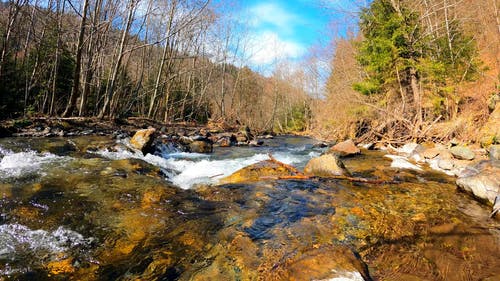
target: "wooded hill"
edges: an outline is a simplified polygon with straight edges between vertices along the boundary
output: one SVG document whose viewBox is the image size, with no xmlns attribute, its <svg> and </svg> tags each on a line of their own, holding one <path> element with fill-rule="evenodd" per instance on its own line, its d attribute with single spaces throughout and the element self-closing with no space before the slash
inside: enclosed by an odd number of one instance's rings
<svg viewBox="0 0 500 281">
<path fill-rule="evenodd" d="M 0 2 L 0 118 L 16 118 L 40 115 L 59 116 L 93 116 L 103 118 L 139 116 L 166 122 L 194 121 L 203 123 L 210 119 L 242 123 L 259 130 L 303 130 L 309 114 L 309 99 L 304 74 L 299 71 L 291 72 L 285 62 L 277 62 L 269 78 L 250 70 L 239 57 L 244 40 L 230 2 L 220 1 L 216 4 L 201 0 L 172 0 L 168 1 L 136 0 L 121 1 L 111 0 L 48 0 L 13 0 Z"/>
<path fill-rule="evenodd" d="M 356 138 L 360 141 L 377 140 L 398 144 L 412 140 L 417 141 L 434 140 L 441 141 L 453 138 L 490 143 L 499 141 L 498 123 L 488 124 L 490 128 L 482 129 L 490 116 L 500 116 L 499 100 L 500 62 L 500 2 L 496 0 L 374 0 L 359 13 L 359 34 L 352 34 L 346 38 L 338 38 L 333 45 L 335 53 L 331 62 L 332 73 L 327 84 L 327 98 L 318 108 L 324 110 L 317 113 L 314 125 L 315 131 L 324 138 Z M 336 113 L 335 117 L 331 116 L 332 109 Z"/>
</svg>

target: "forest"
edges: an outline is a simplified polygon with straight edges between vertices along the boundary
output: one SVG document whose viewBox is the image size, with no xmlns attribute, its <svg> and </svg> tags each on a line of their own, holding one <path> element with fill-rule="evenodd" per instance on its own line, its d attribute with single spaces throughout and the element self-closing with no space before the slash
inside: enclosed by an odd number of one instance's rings
<svg viewBox="0 0 500 281">
<path fill-rule="evenodd" d="M 248 66 L 249 42 L 237 3 L 227 1 L 179 0 L 162 1 L 146 0 L 113 1 L 99 0 L 70 1 L 66 0 L 13 0 L 0 2 L 0 119 L 25 118 L 36 116 L 118 118 L 138 116 L 165 122 L 190 122 L 205 123 L 210 120 L 246 125 L 260 131 L 297 132 L 302 131 L 326 139 L 357 138 L 361 141 L 378 139 L 394 143 L 403 143 L 409 140 L 441 140 L 457 138 L 479 141 L 479 131 L 492 113 L 499 98 L 500 62 L 500 20 L 498 0 L 392 0 L 356 1 L 355 9 L 349 10 L 327 1 L 320 3 L 328 13 L 342 14 L 344 18 L 331 21 L 329 43 L 311 49 L 299 63 L 277 57 L 270 72 L 264 74 Z M 318 70 L 314 61 L 319 61 L 328 66 L 328 74 Z M 336 32 L 341 24 L 347 32 Z"/>
</svg>

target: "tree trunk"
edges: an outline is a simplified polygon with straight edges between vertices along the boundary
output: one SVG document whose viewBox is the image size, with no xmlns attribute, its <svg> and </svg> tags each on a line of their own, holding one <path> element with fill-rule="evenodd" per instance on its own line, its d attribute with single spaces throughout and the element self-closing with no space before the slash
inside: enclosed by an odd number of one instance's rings
<svg viewBox="0 0 500 281">
<path fill-rule="evenodd" d="M 153 108 L 155 103 L 158 96 L 160 85 L 161 78 L 168 51 L 170 47 L 170 42 L 172 34 L 172 27 L 176 9 L 177 1 L 172 1 L 169 15 L 169 19 L 166 28 L 165 36 L 166 40 L 164 49 L 163 50 L 162 56 L 155 83 L 155 86 L 153 95 L 151 98 L 148 113 L 148 117 L 152 119 Z"/>
<path fill-rule="evenodd" d="M 129 0 L 127 19 L 123 29 L 118 52 L 118 56 L 115 64 L 113 70 L 109 86 L 107 89 L 104 99 L 104 103 L 102 109 L 97 117 L 102 119 L 105 115 L 107 111 L 111 101 L 113 97 L 116 80 L 118 76 L 124 54 L 124 49 L 127 42 L 127 37 L 132 21 L 135 12 L 135 8 L 136 0 Z"/>
<path fill-rule="evenodd" d="M 80 24 L 80 28 L 77 46 L 76 58 L 75 67 L 73 78 L 73 84 L 69 101 L 65 110 L 61 117 L 66 117 L 72 114 L 76 106 L 77 99 L 79 95 L 80 82 L 81 70 L 81 62 L 83 50 L 84 39 L 86 23 L 89 0 L 85 0 L 83 8 L 83 12 L 82 19 Z"/>
</svg>

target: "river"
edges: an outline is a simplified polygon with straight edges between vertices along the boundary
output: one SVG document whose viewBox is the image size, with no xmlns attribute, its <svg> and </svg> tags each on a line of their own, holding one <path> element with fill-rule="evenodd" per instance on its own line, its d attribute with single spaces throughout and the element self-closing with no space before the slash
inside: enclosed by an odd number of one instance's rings
<svg viewBox="0 0 500 281">
<path fill-rule="evenodd" d="M 283 136 L 267 141 L 264 147 L 216 148 L 211 155 L 180 152 L 166 145 L 154 155 L 137 153 L 107 137 L 19 139 L 13 138 L 0 139 L 0 280 L 334 280 L 500 280 L 500 223 L 488 218 L 489 210 L 465 194 L 457 191 L 453 178 L 425 168 L 421 171 L 391 168 L 391 162 L 381 151 L 363 151 L 362 155 L 346 159 L 344 163 L 355 177 L 390 180 L 398 183 L 376 185 L 339 180 L 314 179 L 306 180 L 268 180 L 259 182 L 217 185 L 218 180 L 248 165 L 267 159 L 270 152 L 278 160 L 302 169 L 308 160 L 321 154 L 323 149 L 313 147 L 315 140 L 302 137 Z"/>
</svg>

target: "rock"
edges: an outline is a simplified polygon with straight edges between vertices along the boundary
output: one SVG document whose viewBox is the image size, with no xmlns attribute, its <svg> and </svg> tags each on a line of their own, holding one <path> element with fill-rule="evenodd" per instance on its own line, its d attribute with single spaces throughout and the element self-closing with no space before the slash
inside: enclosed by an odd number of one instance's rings
<svg viewBox="0 0 500 281">
<path fill-rule="evenodd" d="M 213 150 L 213 146 L 211 142 L 207 140 L 196 140 L 189 144 L 189 148 L 190 152 L 197 153 L 211 153 Z"/>
<path fill-rule="evenodd" d="M 492 145 L 489 147 L 489 151 L 490 159 L 493 160 L 500 160 L 500 145 Z"/>
<path fill-rule="evenodd" d="M 496 197 L 500 191 L 500 168 L 496 167 L 492 164 L 488 162 L 488 165 L 483 165 L 486 167 L 482 167 L 477 174 L 465 177 L 459 178 L 456 182 L 458 186 L 464 190 L 473 194 L 474 196 L 487 201 L 493 205 Z"/>
<path fill-rule="evenodd" d="M 313 143 L 313 148 L 323 148 L 328 147 L 328 144 L 324 142 L 319 142 L 314 144 Z"/>
<path fill-rule="evenodd" d="M 275 161 L 269 160 L 265 160 L 255 164 L 245 167 L 224 178 L 220 179 L 220 183 L 224 184 L 228 183 L 251 182 L 255 182 L 267 177 L 269 178 L 295 175 L 295 172 L 280 164 Z"/>
<path fill-rule="evenodd" d="M 500 103 L 497 102 L 494 110 L 491 114 L 487 122 L 481 130 L 480 135 L 480 142 L 483 147 L 486 147 L 492 144 L 498 143 L 500 140 Z"/>
<path fill-rule="evenodd" d="M 138 130 L 134 135 L 130 141 L 131 146 L 136 149 L 141 151 L 144 155 L 152 152 L 152 144 L 154 139 L 153 136 L 156 130 L 153 128 L 148 128 L 150 129 L 146 129 Z"/>
<path fill-rule="evenodd" d="M 416 143 L 407 143 L 402 147 L 398 149 L 397 150 L 398 153 L 403 155 L 408 156 L 419 151 L 423 151 L 423 147 L 420 145 Z"/>
<path fill-rule="evenodd" d="M 353 141 L 349 139 L 343 142 L 337 144 L 328 150 L 328 153 L 334 153 L 339 155 L 343 157 L 348 156 L 356 155 L 361 153 L 360 149 L 355 145 Z"/>
<path fill-rule="evenodd" d="M 337 155 L 333 154 L 325 154 L 319 157 L 313 158 L 305 165 L 304 172 L 306 175 L 317 176 L 326 176 L 324 177 L 333 176 L 350 175 L 350 174 L 342 162 Z"/>
<path fill-rule="evenodd" d="M 253 146 L 258 147 L 263 145 L 264 143 L 264 141 L 260 140 L 252 140 L 249 142 L 249 146 Z"/>
<path fill-rule="evenodd" d="M 386 155 L 383 157 L 385 157 L 389 158 L 393 160 L 391 164 L 391 168 L 402 169 L 409 169 L 418 171 L 422 171 L 422 168 L 414 164 L 410 163 L 406 157 L 397 155 Z"/>
<path fill-rule="evenodd" d="M 216 141 L 216 144 L 220 147 L 230 147 L 232 145 L 231 138 L 226 136 L 224 136 L 220 138 Z"/>
<path fill-rule="evenodd" d="M 247 136 L 239 134 L 240 135 L 236 136 L 236 139 L 238 143 L 244 143 L 248 141 L 249 140 Z"/>
<path fill-rule="evenodd" d="M 454 168 L 454 164 L 452 160 L 448 159 L 439 159 L 438 162 L 438 167 L 444 170 L 452 170 Z"/>
<path fill-rule="evenodd" d="M 258 138 L 263 139 L 273 139 L 274 137 L 274 136 L 270 134 L 266 134 L 264 135 L 258 136 Z"/>
<path fill-rule="evenodd" d="M 442 153 L 442 151 L 440 149 L 436 148 L 430 148 L 425 150 L 421 153 L 421 156 L 426 159 L 432 159 L 436 157 Z"/>
<path fill-rule="evenodd" d="M 375 143 L 367 143 L 363 144 L 360 144 L 359 146 L 365 149 L 369 150 L 373 150 L 375 146 Z"/>
<path fill-rule="evenodd" d="M 450 151 L 453 156 L 458 159 L 467 160 L 473 160 L 475 157 L 475 155 L 473 151 L 466 147 L 462 146 L 454 146 L 450 148 Z"/>
</svg>

